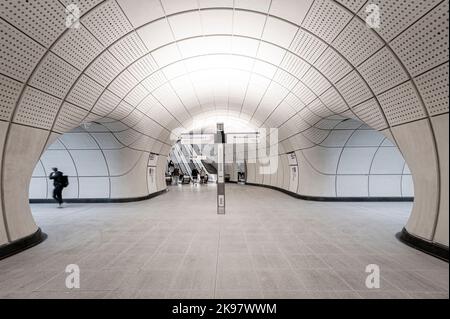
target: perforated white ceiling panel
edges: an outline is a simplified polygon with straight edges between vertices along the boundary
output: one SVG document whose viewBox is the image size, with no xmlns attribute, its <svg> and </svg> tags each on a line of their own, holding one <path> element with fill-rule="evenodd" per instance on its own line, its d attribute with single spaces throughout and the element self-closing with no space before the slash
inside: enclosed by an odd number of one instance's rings
<svg viewBox="0 0 450 319">
<path fill-rule="evenodd" d="M 304 27 L 319 38 L 327 42 L 332 42 L 335 38 L 347 24 L 351 20 L 352 16 L 348 11 L 332 1 L 324 0 L 315 0 L 303 24 Z"/>
<path fill-rule="evenodd" d="M 116 1 L 107 1 L 99 6 L 96 10 L 88 14 L 82 18 L 82 22 L 103 45 L 107 46 L 113 43 L 133 29 L 129 21 Z"/>
<path fill-rule="evenodd" d="M 317 69 L 330 81 L 333 83 L 335 83 L 341 79 L 351 71 L 352 69 L 351 65 L 342 57 L 334 50 L 330 46 L 326 50 L 314 64 Z"/>
<path fill-rule="evenodd" d="M 412 75 L 415 76 L 449 60 L 449 17 L 448 13 L 449 9 L 449 1 L 443 1 L 439 6 L 430 12 L 391 42 L 391 46 L 398 55 Z"/>
<path fill-rule="evenodd" d="M 61 98 L 64 98 L 73 84 L 76 80 L 80 73 L 77 69 L 53 53 L 48 53 L 37 68 L 30 81 L 30 84 L 35 87 Z"/>
<path fill-rule="evenodd" d="M 79 126 L 79 123 L 85 118 L 88 113 L 88 111 L 84 109 L 78 107 L 69 103 L 64 103 L 59 112 L 55 125 L 54 130 L 60 133 L 63 133 L 71 130 Z"/>
<path fill-rule="evenodd" d="M 76 3 L 80 10 L 80 15 L 82 16 L 89 12 L 89 11 L 93 9 L 98 5 L 105 1 L 109 1 L 107 0 L 75 0 L 77 1 L 71 0 L 59 0 L 60 2 L 66 6 L 70 5 L 71 4 Z"/>
<path fill-rule="evenodd" d="M 367 28 L 365 23 L 355 18 L 351 20 L 351 21 L 333 42 L 333 46 L 346 58 L 355 66 L 359 65 L 383 46 L 382 40 L 378 38 L 371 28 Z"/>
<path fill-rule="evenodd" d="M 386 120 L 385 120 L 379 105 L 375 99 L 371 99 L 359 105 L 353 109 L 354 113 L 363 121 L 368 124 L 372 127 L 378 130 L 384 130 L 387 126 Z"/>
<path fill-rule="evenodd" d="M 80 0 L 76 2 L 81 9 L 80 28 L 65 28 L 65 7 L 71 0 L 45 1 L 5 0 L 0 3 L 0 120 L 51 130 L 61 133 L 84 121 L 95 119 L 109 123 L 110 127 L 128 130 L 120 136 L 124 141 L 152 147 L 160 134 L 165 134 L 178 127 L 187 127 L 209 112 L 223 116 L 232 116 L 248 125 L 279 126 L 280 132 L 289 147 L 303 147 L 320 143 L 332 122 L 328 117 L 338 114 L 344 117 L 358 118 L 372 127 L 380 130 L 448 112 L 448 1 L 430 0 L 375 1 L 353 0 L 129 0 Z M 366 23 L 368 4 L 378 4 L 381 14 L 381 28 L 374 28 Z"/>
<path fill-rule="evenodd" d="M 434 115 L 448 113 L 449 109 L 449 64 L 447 63 L 422 75 L 415 80 L 421 95 L 424 101 L 430 115 Z"/>
<path fill-rule="evenodd" d="M 290 50 L 295 53 L 300 57 L 310 63 L 314 63 L 320 56 L 327 47 L 327 44 L 311 34 L 305 31 L 299 31 L 295 37 L 290 47 Z"/>
<path fill-rule="evenodd" d="M 408 27 L 415 23 L 417 19 L 421 17 L 425 14 L 440 2 L 440 0 L 428 0 L 424 1 L 420 0 L 399 0 L 393 1 L 375 0 L 371 0 L 369 4 L 374 4 L 378 6 L 379 10 L 382 14 L 381 18 L 382 22 L 377 30 L 377 31 L 386 41 L 390 41 Z M 364 6 L 358 14 L 361 17 L 365 20 L 371 11 L 366 11 Z"/>
<path fill-rule="evenodd" d="M 375 93 L 378 94 L 383 92 L 399 84 L 408 80 L 408 76 L 399 62 L 388 48 L 384 47 L 384 48 L 365 61 L 358 69 L 361 74 Z M 386 72 L 383 70 L 390 70 L 390 72 Z"/>
<path fill-rule="evenodd" d="M 28 87 L 25 91 L 16 112 L 13 122 L 23 124 L 34 127 L 49 129 L 51 128 L 55 117 L 61 104 L 61 100 L 38 90 Z"/>
<path fill-rule="evenodd" d="M 90 66 L 85 73 L 103 85 L 106 86 L 122 71 L 124 67 L 120 63 L 112 54 L 106 51 L 97 58 Z"/>
<path fill-rule="evenodd" d="M 320 99 L 324 104 L 327 108 L 335 113 L 341 113 L 345 111 L 349 108 L 342 97 L 334 87 L 332 87 L 329 89 L 320 96 Z"/>
<path fill-rule="evenodd" d="M 37 0 L 30 1 L 28 0 L 2 0 L 0 3 L 0 17 L 4 19 L 35 40 L 44 46 L 49 47 L 65 29 L 65 20 L 66 18 L 64 8 L 59 1 Z"/>
<path fill-rule="evenodd" d="M 0 74 L 0 120 L 9 120 L 19 98 L 20 93 L 23 86 L 21 83 Z"/>
<path fill-rule="evenodd" d="M 354 70 L 335 85 L 351 108 L 352 107 L 362 102 L 367 100 L 372 97 L 372 95 L 369 88 L 360 75 Z"/>
<path fill-rule="evenodd" d="M 90 110 L 94 105 L 102 93 L 104 89 L 101 85 L 96 82 L 88 77 L 84 75 L 82 75 L 72 89 L 67 98 L 67 102 L 68 101 L 74 104 L 87 110 Z"/>
<path fill-rule="evenodd" d="M 69 29 L 51 50 L 62 58 L 69 62 L 74 66 L 80 70 L 82 70 L 102 52 L 104 48 L 102 44 L 84 27 L 80 25 L 80 28 Z"/>
<path fill-rule="evenodd" d="M 112 54 L 118 59 L 121 64 L 127 66 L 131 64 L 148 52 L 148 51 L 143 42 L 137 33 L 132 32 L 116 43 L 109 49 Z"/>
<path fill-rule="evenodd" d="M 1 58 L 0 69 L 1 73 L 21 81 L 26 81 L 45 51 L 44 47 L 43 47 L 6 22 L 0 19 L 0 54 Z"/>
<path fill-rule="evenodd" d="M 354 12 L 357 12 L 362 6 L 364 4 L 368 1 L 366 0 L 335 0 L 340 3 L 345 7 Z"/>
<path fill-rule="evenodd" d="M 386 115 L 389 124 L 393 125 L 397 125 L 413 121 L 424 118 L 426 115 L 425 111 L 420 102 L 420 99 L 410 81 L 406 83 L 391 90 L 379 96 L 379 100 L 382 108 Z"/>
</svg>

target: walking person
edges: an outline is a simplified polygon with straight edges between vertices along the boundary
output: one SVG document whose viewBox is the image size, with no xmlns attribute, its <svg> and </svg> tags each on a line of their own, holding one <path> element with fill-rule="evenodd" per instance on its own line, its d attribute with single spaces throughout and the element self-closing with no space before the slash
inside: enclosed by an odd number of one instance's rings
<svg viewBox="0 0 450 319">
<path fill-rule="evenodd" d="M 171 177 L 173 177 L 173 172 L 174 174 L 175 167 L 172 161 L 171 161 L 168 166 L 168 172 Z"/>
<path fill-rule="evenodd" d="M 199 172 L 196 168 L 193 168 L 191 173 L 193 181 L 194 186 L 196 186 L 198 182 L 198 178 Z"/>
<path fill-rule="evenodd" d="M 179 183 L 182 184 L 183 184 L 184 180 L 184 174 L 180 169 L 179 179 Z"/>
<path fill-rule="evenodd" d="M 175 185 L 178 185 L 179 177 L 179 169 L 177 168 L 175 168 L 172 175 L 173 177 L 173 181 Z"/>
<path fill-rule="evenodd" d="M 203 184 L 205 183 L 205 177 L 206 173 L 203 167 L 200 171 L 200 183 Z"/>
<path fill-rule="evenodd" d="M 68 178 L 60 171 L 55 167 L 51 169 L 54 171 L 49 175 L 49 179 L 54 181 L 53 182 L 54 188 L 53 193 L 53 197 L 57 202 L 59 206 L 57 207 L 61 208 L 62 206 L 63 201 L 62 194 L 63 188 L 64 188 L 68 186 Z"/>
</svg>

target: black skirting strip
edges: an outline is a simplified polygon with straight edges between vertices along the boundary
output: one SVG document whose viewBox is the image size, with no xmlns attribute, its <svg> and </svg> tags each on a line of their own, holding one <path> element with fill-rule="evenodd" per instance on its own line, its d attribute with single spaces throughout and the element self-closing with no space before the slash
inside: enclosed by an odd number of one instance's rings
<svg viewBox="0 0 450 319">
<path fill-rule="evenodd" d="M 299 199 L 311 201 L 334 202 L 413 202 L 415 197 L 327 197 L 311 196 L 303 195 L 291 192 L 287 190 L 269 185 L 258 184 L 252 183 L 246 183 L 246 185 L 263 187 L 279 191 L 291 196 Z"/>
<path fill-rule="evenodd" d="M 426 241 L 411 234 L 404 228 L 400 233 L 399 232 L 396 236 L 399 240 L 409 246 L 428 254 L 445 261 L 449 263 L 449 248 L 439 244 Z"/>
<path fill-rule="evenodd" d="M 4 245 L 0 246 L 0 260 L 8 257 L 23 251 L 36 245 L 44 241 L 47 237 L 47 235 L 41 231 L 40 227 L 36 232 L 28 236 L 14 241 Z"/>
<path fill-rule="evenodd" d="M 124 198 L 74 198 L 64 199 L 64 203 L 120 203 L 133 202 L 147 200 L 162 194 L 166 193 L 169 189 L 165 189 L 142 197 Z M 55 199 L 29 199 L 29 203 L 33 204 L 46 203 L 56 203 Z"/>
</svg>

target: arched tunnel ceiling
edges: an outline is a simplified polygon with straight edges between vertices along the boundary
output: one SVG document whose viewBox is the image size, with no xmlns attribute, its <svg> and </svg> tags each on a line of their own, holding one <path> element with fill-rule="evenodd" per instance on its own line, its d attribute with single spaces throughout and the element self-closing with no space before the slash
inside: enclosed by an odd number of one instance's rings
<svg viewBox="0 0 450 319">
<path fill-rule="evenodd" d="M 228 112 L 255 127 L 277 127 L 286 150 L 298 144 L 292 141 L 307 132 L 307 139 L 319 144 L 323 137 L 317 124 L 332 116 L 357 118 L 379 131 L 448 112 L 448 1 L 431 0 L 371 1 L 380 7 L 382 22 L 379 29 L 371 29 L 365 24 L 367 1 L 331 0 L 218 0 L 214 1 L 190 0 L 146 0 L 75 1 L 81 9 L 80 28 L 65 28 L 65 6 L 74 1 L 40 1 L 5 0 L 0 3 L 1 47 L 0 82 L 2 97 L 0 119 L 60 133 L 68 131 L 85 122 L 98 121 L 105 122 L 120 121 L 120 125 L 149 139 L 153 151 L 167 153 L 170 145 L 170 132 L 177 127 L 189 128 L 202 113 Z"/>
</svg>

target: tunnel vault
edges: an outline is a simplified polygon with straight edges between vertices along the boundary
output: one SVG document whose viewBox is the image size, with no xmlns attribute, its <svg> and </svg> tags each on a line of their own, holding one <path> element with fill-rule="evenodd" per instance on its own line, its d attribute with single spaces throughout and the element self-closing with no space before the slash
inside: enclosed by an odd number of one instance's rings
<svg viewBox="0 0 450 319">
<path fill-rule="evenodd" d="M 306 140 L 319 145 L 324 134 L 314 125 L 331 116 L 354 118 L 383 133 L 397 146 L 408 164 L 414 181 L 415 203 L 405 230 L 414 238 L 448 250 L 448 59 L 448 1 L 372 1 L 388 19 L 384 19 L 377 29 L 365 23 L 369 14 L 364 1 L 326 0 L 305 1 L 281 0 L 251 2 L 243 1 L 185 1 L 169 0 L 140 2 L 136 0 L 75 1 L 82 14 L 74 20 L 65 10 L 70 1 L 40 1 L 5 0 L 0 3 L 0 86 L 1 194 L 0 245 L 5 246 L 38 232 L 28 204 L 28 187 L 35 166 L 43 152 L 62 134 L 72 130 L 84 123 L 108 121 L 136 140 L 146 152 L 167 156 L 172 144 L 171 132 L 177 128 L 186 129 L 191 119 L 205 112 L 232 112 L 257 127 L 278 128 L 281 146 L 286 153 L 297 151 Z"/>
</svg>

